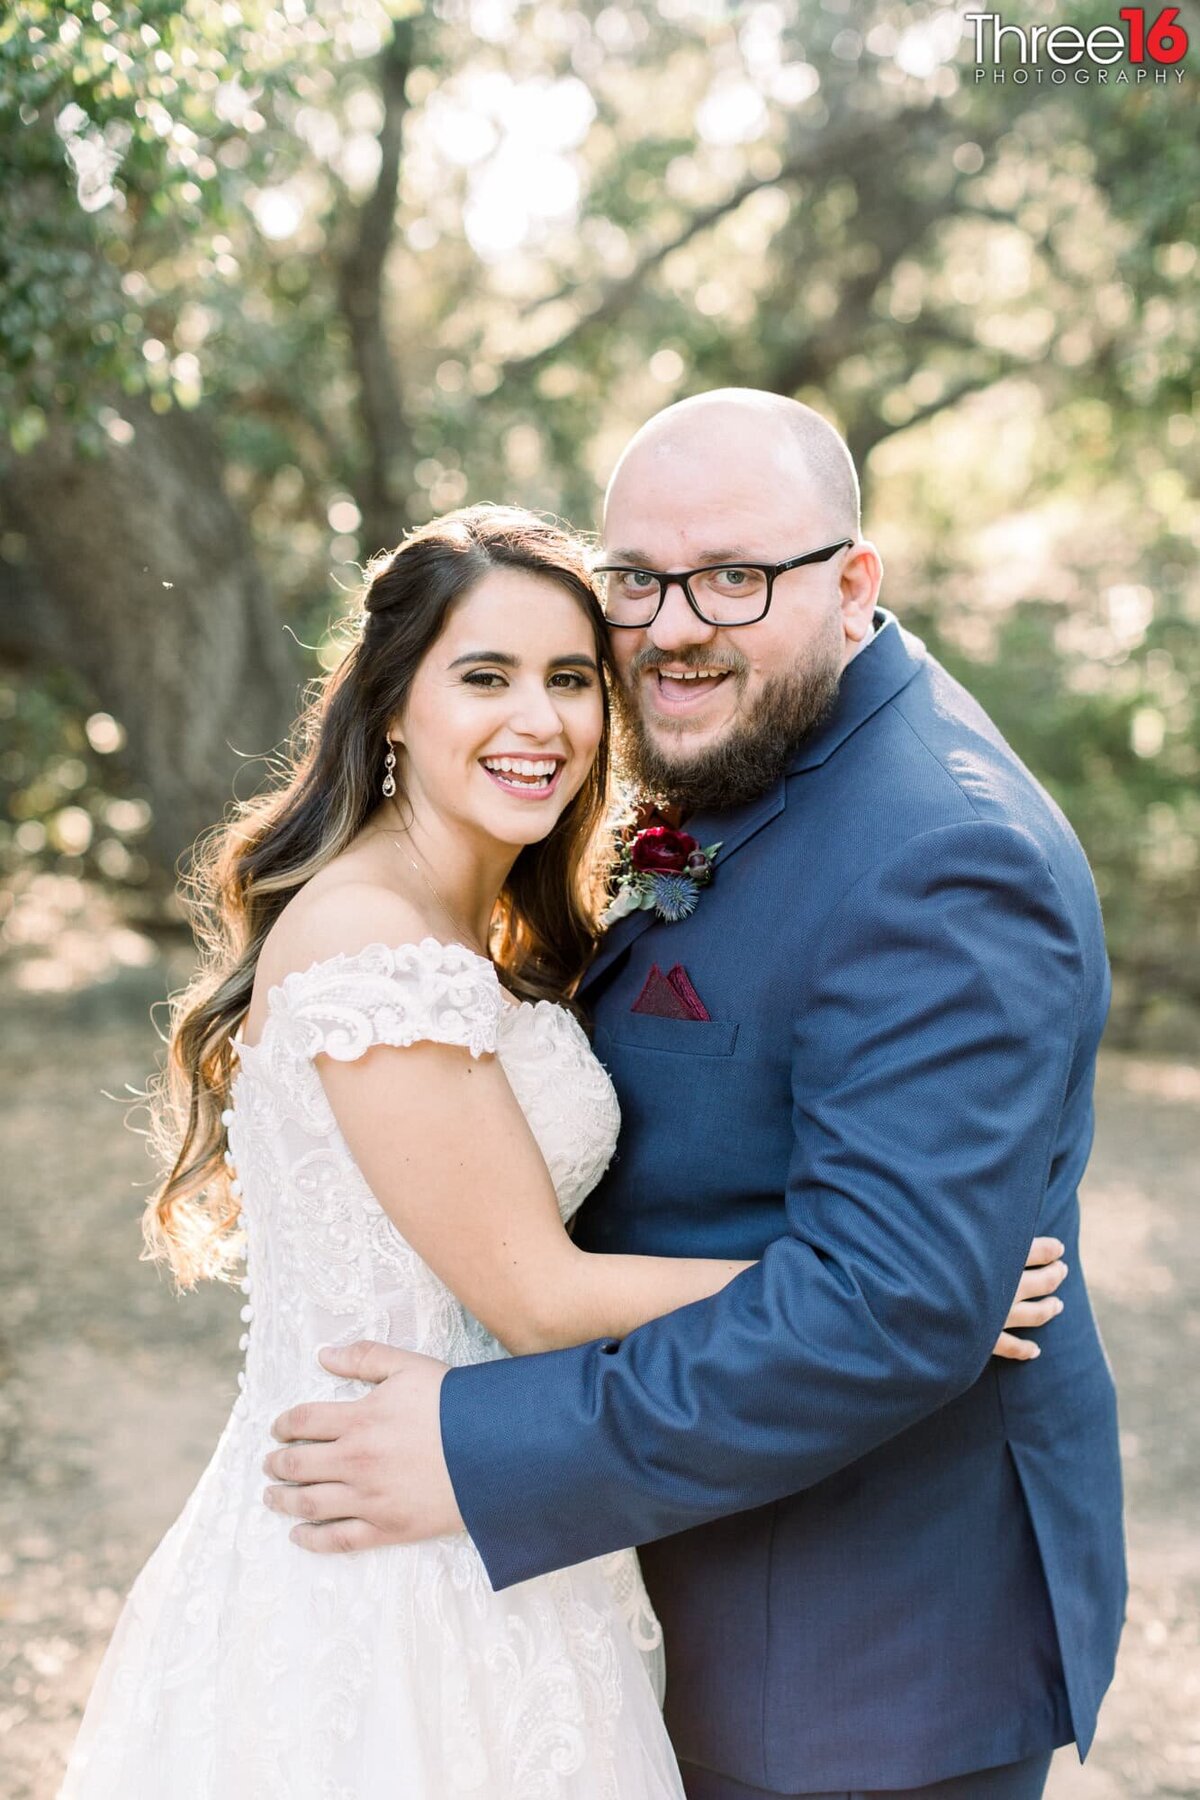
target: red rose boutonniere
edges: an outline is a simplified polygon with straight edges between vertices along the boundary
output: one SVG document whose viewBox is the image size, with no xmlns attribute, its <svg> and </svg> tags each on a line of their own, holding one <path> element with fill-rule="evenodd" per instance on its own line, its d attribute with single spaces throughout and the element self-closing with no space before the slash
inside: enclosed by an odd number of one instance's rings
<svg viewBox="0 0 1200 1800">
<path fill-rule="evenodd" d="M 652 824 L 624 833 L 619 840 L 617 865 L 613 877 L 613 895 L 601 921 L 606 927 L 637 910 L 653 910 L 665 923 L 687 918 L 696 908 L 701 888 L 712 880 L 714 858 L 721 847 L 719 843 L 704 848 L 688 833 L 665 824 Z"/>
</svg>

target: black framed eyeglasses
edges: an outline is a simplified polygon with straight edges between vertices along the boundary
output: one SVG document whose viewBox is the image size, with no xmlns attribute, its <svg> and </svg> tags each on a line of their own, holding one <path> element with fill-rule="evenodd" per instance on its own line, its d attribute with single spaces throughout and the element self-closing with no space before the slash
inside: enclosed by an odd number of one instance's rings
<svg viewBox="0 0 1200 1800">
<path fill-rule="evenodd" d="M 711 565 L 686 571 L 668 572 L 618 565 L 602 565 L 593 569 L 607 622 L 615 628 L 644 629 L 654 622 L 665 601 L 667 590 L 676 583 L 681 587 L 692 611 L 704 623 L 721 627 L 735 627 L 760 621 L 769 611 L 775 580 L 782 574 L 803 566 L 825 562 L 855 541 L 849 537 L 785 561 L 773 564 L 743 562 Z"/>
</svg>

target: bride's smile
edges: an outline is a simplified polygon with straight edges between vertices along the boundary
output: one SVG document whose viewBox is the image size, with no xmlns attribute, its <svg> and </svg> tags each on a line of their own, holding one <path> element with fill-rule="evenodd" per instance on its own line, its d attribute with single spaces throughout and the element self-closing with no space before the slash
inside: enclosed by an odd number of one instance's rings
<svg viewBox="0 0 1200 1800">
<path fill-rule="evenodd" d="M 546 836 L 579 791 L 595 759 L 604 729 L 603 694 L 592 625 L 577 601 L 555 581 L 523 570 L 492 569 L 452 609 L 444 628 L 418 669 L 405 708 L 390 734 L 397 748 L 401 785 L 414 821 L 414 835 L 436 855 L 435 840 L 449 834 L 460 841 L 466 833 L 478 855 L 489 840 L 507 855 Z"/>
</svg>

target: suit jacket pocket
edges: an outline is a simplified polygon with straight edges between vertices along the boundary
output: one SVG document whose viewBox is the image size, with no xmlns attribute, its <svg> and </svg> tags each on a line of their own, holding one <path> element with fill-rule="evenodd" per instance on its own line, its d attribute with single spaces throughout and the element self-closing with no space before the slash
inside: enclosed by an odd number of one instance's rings
<svg viewBox="0 0 1200 1800">
<path fill-rule="evenodd" d="M 671 1052 L 686 1055 L 712 1057 L 728 1056 L 733 1053 L 738 1033 L 738 1024 L 734 1022 L 679 1019 L 629 1012 L 615 1020 L 607 1020 L 602 1030 L 616 1043 L 638 1049 Z"/>
</svg>

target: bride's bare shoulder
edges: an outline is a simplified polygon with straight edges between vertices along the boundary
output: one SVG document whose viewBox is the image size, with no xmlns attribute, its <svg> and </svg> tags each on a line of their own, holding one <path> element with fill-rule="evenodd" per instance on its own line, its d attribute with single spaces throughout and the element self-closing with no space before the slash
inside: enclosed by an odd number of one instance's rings
<svg viewBox="0 0 1200 1800">
<path fill-rule="evenodd" d="M 263 943 L 256 973 L 256 990 L 277 985 L 288 974 L 339 954 L 352 954 L 378 942 L 392 948 L 431 936 L 430 922 L 421 909 L 396 889 L 353 867 L 334 868 L 320 872 L 288 902 Z"/>
</svg>

